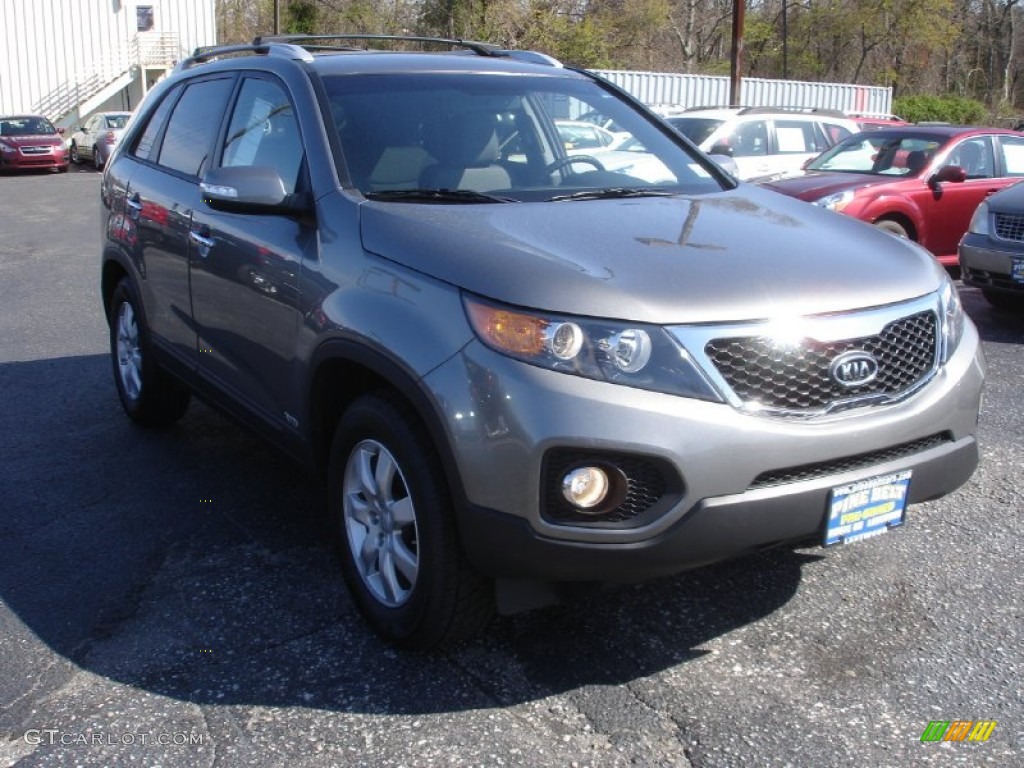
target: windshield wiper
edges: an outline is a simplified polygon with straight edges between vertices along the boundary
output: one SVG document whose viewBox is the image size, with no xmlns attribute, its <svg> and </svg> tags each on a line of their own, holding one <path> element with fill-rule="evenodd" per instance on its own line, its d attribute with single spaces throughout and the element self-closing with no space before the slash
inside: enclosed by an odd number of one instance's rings
<svg viewBox="0 0 1024 768">
<path fill-rule="evenodd" d="M 613 199 L 640 197 L 665 197 L 676 196 L 677 193 L 658 189 L 617 187 L 611 188 L 584 190 L 577 192 L 548 198 L 548 202 L 554 202 L 584 200 Z"/>
<path fill-rule="evenodd" d="M 472 190 L 430 189 L 412 189 L 408 190 L 385 190 L 366 192 L 367 199 L 403 202 L 454 203 L 502 203 L 521 202 L 513 198 L 492 195 Z"/>
</svg>

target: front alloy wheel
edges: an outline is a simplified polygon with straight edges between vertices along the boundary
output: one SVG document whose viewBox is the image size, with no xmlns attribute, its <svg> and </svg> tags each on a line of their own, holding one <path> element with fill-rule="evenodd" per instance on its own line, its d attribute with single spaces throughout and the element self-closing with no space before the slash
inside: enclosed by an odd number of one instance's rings
<svg viewBox="0 0 1024 768">
<path fill-rule="evenodd" d="M 409 647 L 430 648 L 458 641 L 479 630 L 493 615 L 495 585 L 472 569 L 460 544 L 450 490 L 434 444 L 414 409 L 394 392 L 381 391 L 362 395 L 348 406 L 338 423 L 331 448 L 329 469 L 331 526 L 345 581 L 358 609 L 374 630 L 386 640 Z"/>
<path fill-rule="evenodd" d="M 385 446 L 374 440 L 364 440 L 355 446 L 348 459 L 343 482 L 343 514 L 348 543 L 359 575 L 367 589 L 383 606 L 396 607 L 407 602 L 415 586 L 419 568 L 419 547 L 415 508 L 406 481 L 395 459 Z"/>
</svg>

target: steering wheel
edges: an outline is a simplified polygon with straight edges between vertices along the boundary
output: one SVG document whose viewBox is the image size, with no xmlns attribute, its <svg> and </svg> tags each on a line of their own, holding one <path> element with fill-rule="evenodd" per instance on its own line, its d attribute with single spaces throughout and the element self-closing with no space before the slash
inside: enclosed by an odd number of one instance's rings
<svg viewBox="0 0 1024 768">
<path fill-rule="evenodd" d="M 591 165 L 596 169 L 600 171 L 606 171 L 605 167 L 597 158 L 587 155 L 572 155 L 557 159 L 550 163 L 545 168 L 545 172 L 549 175 L 562 168 L 577 163 L 583 163 Z"/>
</svg>

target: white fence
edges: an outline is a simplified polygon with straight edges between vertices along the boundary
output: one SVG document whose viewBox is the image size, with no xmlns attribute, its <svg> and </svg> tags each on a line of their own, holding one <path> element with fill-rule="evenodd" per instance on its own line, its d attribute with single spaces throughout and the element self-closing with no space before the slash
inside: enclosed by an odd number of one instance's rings
<svg viewBox="0 0 1024 768">
<path fill-rule="evenodd" d="M 751 78 L 743 78 L 741 82 L 740 106 L 775 106 L 834 109 L 852 113 L 889 114 L 892 108 L 892 89 L 888 87 L 849 84 Z M 730 78 L 722 76 L 643 72 L 614 70 L 594 70 L 646 104 L 678 105 L 688 107 L 729 105 Z"/>
</svg>

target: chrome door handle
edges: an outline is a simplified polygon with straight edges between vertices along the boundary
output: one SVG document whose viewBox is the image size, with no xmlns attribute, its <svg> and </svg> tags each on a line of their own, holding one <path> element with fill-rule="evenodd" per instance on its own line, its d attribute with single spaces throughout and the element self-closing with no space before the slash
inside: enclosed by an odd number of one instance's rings
<svg viewBox="0 0 1024 768">
<path fill-rule="evenodd" d="M 190 230 L 189 236 L 193 243 L 197 245 L 201 249 L 210 249 L 216 244 L 214 239 L 205 237 L 194 230 Z"/>
</svg>

